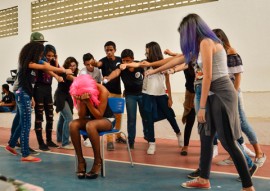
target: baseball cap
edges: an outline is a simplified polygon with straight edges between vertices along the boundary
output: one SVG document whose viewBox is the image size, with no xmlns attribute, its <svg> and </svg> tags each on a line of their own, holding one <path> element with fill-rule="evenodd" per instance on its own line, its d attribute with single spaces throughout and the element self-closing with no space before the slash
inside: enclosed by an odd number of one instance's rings
<svg viewBox="0 0 270 191">
<path fill-rule="evenodd" d="M 30 41 L 33 42 L 49 42 L 45 40 L 43 34 L 42 34 L 38 32 L 33 32 L 30 37 Z"/>
</svg>

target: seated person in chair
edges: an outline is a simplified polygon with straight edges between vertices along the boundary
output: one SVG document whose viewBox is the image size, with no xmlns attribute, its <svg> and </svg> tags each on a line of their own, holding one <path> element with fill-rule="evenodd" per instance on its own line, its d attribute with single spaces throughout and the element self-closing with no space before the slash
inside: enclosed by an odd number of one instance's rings
<svg viewBox="0 0 270 191">
<path fill-rule="evenodd" d="M 99 132 L 111 130 L 113 127 L 113 123 L 115 123 L 115 117 L 109 106 L 108 101 L 109 93 L 107 89 L 102 85 L 97 83 L 91 76 L 87 75 L 79 75 L 73 82 L 70 88 L 70 92 L 73 97 L 74 104 L 78 111 L 79 119 L 73 120 L 70 124 L 70 133 L 72 142 L 74 146 L 77 157 L 78 165 L 76 174 L 79 179 L 86 178 L 90 179 L 94 179 L 98 177 L 98 174 L 102 167 L 102 160 L 100 150 L 100 143 Z M 86 162 L 83 156 L 81 144 L 80 130 L 86 130 L 91 142 L 94 154 L 94 162 L 92 167 L 90 171 L 86 174 Z"/>
<path fill-rule="evenodd" d="M 0 112 L 10 112 L 14 110 L 16 104 L 15 99 L 15 98 L 14 94 L 10 91 L 9 90 L 9 85 L 7 84 L 3 84 L 2 87 L 2 94 L 4 95 L 2 101 L 0 103 Z"/>
</svg>

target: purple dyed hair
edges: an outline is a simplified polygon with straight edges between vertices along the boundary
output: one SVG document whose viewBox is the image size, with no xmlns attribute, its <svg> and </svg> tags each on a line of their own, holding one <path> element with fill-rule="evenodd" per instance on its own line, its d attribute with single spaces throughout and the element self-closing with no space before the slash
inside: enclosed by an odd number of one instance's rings
<svg viewBox="0 0 270 191">
<path fill-rule="evenodd" d="M 199 47 L 201 40 L 206 39 L 204 38 L 209 38 L 216 42 L 221 43 L 221 41 L 203 20 L 199 15 L 195 14 L 190 14 L 183 18 L 183 19 L 179 26 L 178 30 L 180 34 L 180 44 L 183 55 L 184 53 L 186 63 L 188 63 L 191 61 L 197 60 L 199 52 Z"/>
</svg>

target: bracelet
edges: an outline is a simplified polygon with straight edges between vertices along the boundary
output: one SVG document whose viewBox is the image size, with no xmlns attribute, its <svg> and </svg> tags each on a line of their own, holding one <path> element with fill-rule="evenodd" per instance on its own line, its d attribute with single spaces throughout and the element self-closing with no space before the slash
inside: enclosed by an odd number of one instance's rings
<svg viewBox="0 0 270 191">
<path fill-rule="evenodd" d="M 204 110 L 207 108 L 203 107 L 198 108 Z"/>
</svg>

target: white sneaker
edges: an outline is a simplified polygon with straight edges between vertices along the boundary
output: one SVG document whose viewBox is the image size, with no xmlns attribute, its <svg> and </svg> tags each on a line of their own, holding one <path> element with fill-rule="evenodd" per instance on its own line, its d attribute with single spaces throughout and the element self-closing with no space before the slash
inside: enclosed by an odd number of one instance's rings
<svg viewBox="0 0 270 191">
<path fill-rule="evenodd" d="M 255 153 L 248 148 L 245 144 L 244 142 L 242 145 L 242 146 L 247 155 L 251 157 L 255 157 L 257 155 Z"/>
<path fill-rule="evenodd" d="M 155 142 L 149 142 L 149 149 L 148 147 L 147 153 L 148 155 L 152 155 L 155 154 L 156 146 Z"/>
<path fill-rule="evenodd" d="M 87 147 L 92 147 L 92 145 L 88 137 L 83 143 L 84 146 Z"/>
<path fill-rule="evenodd" d="M 262 167 L 264 163 L 266 160 L 266 156 L 263 152 L 263 156 L 260 158 L 255 158 L 254 164 L 255 163 L 258 167 Z"/>
<path fill-rule="evenodd" d="M 71 144 L 67 144 L 69 145 L 62 146 L 59 148 L 70 150 L 74 150 L 74 146 Z"/>
<path fill-rule="evenodd" d="M 230 159 L 225 159 L 216 163 L 216 165 L 221 166 L 227 166 L 234 165 L 233 161 L 229 158 Z"/>
<path fill-rule="evenodd" d="M 218 154 L 218 145 L 214 145 L 213 148 L 213 157 L 211 158 L 215 158 Z"/>
<path fill-rule="evenodd" d="M 178 140 L 178 145 L 179 147 L 183 147 L 184 145 L 184 143 L 181 132 L 177 134 L 176 135 L 176 136 Z"/>
</svg>

